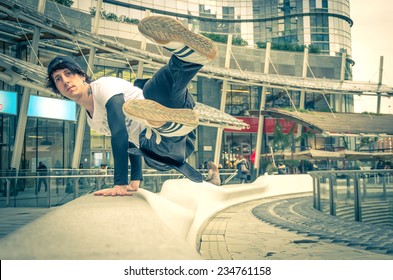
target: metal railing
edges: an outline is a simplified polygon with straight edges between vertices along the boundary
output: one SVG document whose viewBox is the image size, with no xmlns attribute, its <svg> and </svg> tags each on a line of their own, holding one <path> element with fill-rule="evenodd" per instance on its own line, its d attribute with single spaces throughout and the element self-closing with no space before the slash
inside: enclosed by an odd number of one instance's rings
<svg viewBox="0 0 393 280">
<path fill-rule="evenodd" d="M 17 172 L 13 170 L 5 171 L 0 172 L 0 207 L 50 207 L 62 205 L 76 198 L 93 192 L 100 189 L 113 187 L 113 169 L 49 169 L 46 174 L 34 172 L 27 170 L 20 170 Z M 174 171 L 162 172 L 150 169 L 143 169 L 143 180 L 140 187 L 156 193 L 161 191 L 161 187 L 164 181 L 171 179 L 185 178 L 182 174 Z M 224 184 L 231 182 L 236 180 L 237 169 L 220 169 L 220 175 Z M 206 178 L 208 170 L 199 170 Z"/>
<path fill-rule="evenodd" d="M 309 172 L 313 179 L 313 204 L 314 208 L 322 212 L 326 212 L 334 216 L 339 216 L 361 222 L 385 223 L 383 224 L 393 225 L 393 170 L 373 170 L 351 171 L 317 171 Z"/>
</svg>

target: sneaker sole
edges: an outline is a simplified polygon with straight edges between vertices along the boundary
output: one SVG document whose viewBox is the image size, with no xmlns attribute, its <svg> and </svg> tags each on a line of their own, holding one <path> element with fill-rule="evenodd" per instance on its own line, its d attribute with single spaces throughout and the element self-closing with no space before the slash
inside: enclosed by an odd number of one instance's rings
<svg viewBox="0 0 393 280">
<path fill-rule="evenodd" d="M 189 126 L 197 127 L 199 120 L 197 113 L 191 109 L 175 109 L 166 107 L 152 100 L 142 99 L 135 99 L 126 101 L 123 106 L 123 111 L 126 116 L 131 119 L 140 120 L 143 124 L 143 121 L 147 121 L 151 127 L 159 127 L 167 122 L 173 122 Z M 151 125 L 150 122 L 154 123 L 163 122 L 159 125 Z"/>
<path fill-rule="evenodd" d="M 197 52 L 207 57 L 210 62 L 215 59 L 217 55 L 217 47 L 213 41 L 188 29 L 179 21 L 172 18 L 160 16 L 152 16 L 142 19 L 138 25 L 139 32 L 160 45 L 165 45 L 173 41 L 182 43 Z"/>
</svg>

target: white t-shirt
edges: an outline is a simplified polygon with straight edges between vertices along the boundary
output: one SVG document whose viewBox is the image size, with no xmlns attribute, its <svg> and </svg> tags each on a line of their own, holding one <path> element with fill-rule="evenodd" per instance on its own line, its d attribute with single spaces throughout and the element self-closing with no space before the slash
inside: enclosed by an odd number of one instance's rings
<svg viewBox="0 0 393 280">
<path fill-rule="evenodd" d="M 87 121 L 91 129 L 102 135 L 110 136 L 111 135 L 108 123 L 106 107 L 105 106 L 109 99 L 113 96 L 122 93 L 124 96 L 125 101 L 132 99 L 144 99 L 143 92 L 140 88 L 136 87 L 131 83 L 120 78 L 114 77 L 102 77 L 90 83 L 94 102 L 94 113 L 92 119 L 88 114 Z M 130 142 L 134 143 L 139 148 L 139 133 L 146 127 L 135 121 L 131 121 L 127 116 L 125 120 Z"/>
</svg>

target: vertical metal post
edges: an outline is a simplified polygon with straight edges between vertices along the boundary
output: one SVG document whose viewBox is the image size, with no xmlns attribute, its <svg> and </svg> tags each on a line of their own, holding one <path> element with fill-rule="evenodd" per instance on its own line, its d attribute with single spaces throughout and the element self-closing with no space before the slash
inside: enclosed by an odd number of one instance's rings
<svg viewBox="0 0 393 280">
<path fill-rule="evenodd" d="M 75 199 L 79 197 L 79 179 L 77 177 L 73 177 L 75 178 L 74 181 L 75 179 L 74 186 L 74 193 L 73 198 Z"/>
<path fill-rule="evenodd" d="M 317 191 L 317 210 L 322 211 L 321 202 L 321 192 L 320 183 L 320 179 L 321 178 L 317 177 L 317 187 L 316 185 Z"/>
<path fill-rule="evenodd" d="M 383 197 L 386 198 L 387 192 L 386 181 L 387 181 L 389 177 L 388 178 L 389 174 L 387 173 L 382 173 L 382 178 L 383 186 L 382 184 L 383 190 Z"/>
<path fill-rule="evenodd" d="M 15 134 L 14 150 L 12 154 L 11 163 L 11 168 L 19 170 L 21 158 L 24 139 L 26 127 L 27 119 L 27 112 L 29 103 L 30 95 L 30 89 L 24 86 L 23 93 L 20 108 L 18 115 L 18 121 L 16 135 Z M 35 27 L 31 44 L 29 63 L 36 64 L 38 60 L 37 56 L 38 54 L 38 48 L 41 30 L 39 27 Z M 38 12 L 43 14 L 45 12 L 45 8 L 46 0 L 40 0 L 38 4 Z"/>
<path fill-rule="evenodd" d="M 346 188 L 347 186 L 346 191 L 347 189 L 346 194 L 347 199 L 349 199 L 351 195 L 350 190 L 350 176 L 348 175 L 346 175 Z"/>
<path fill-rule="evenodd" d="M 344 51 L 342 54 L 341 68 L 340 75 L 340 81 L 343 82 L 344 82 L 345 77 L 346 59 L 346 54 Z M 342 112 L 343 98 L 343 94 L 340 93 L 338 96 L 338 105 L 336 109 L 337 112 Z"/>
<path fill-rule="evenodd" d="M 367 196 L 367 186 L 366 177 L 363 173 L 361 176 L 362 178 L 363 194 L 363 198 L 364 200 Z"/>
<path fill-rule="evenodd" d="M 313 178 L 313 206 L 315 210 L 316 208 L 316 203 L 317 205 L 316 198 L 317 194 L 316 185 L 316 179 L 313 175 L 312 180 Z"/>
<path fill-rule="evenodd" d="M 76 135 L 75 144 L 72 161 L 71 166 L 74 169 L 78 168 L 80 163 L 81 155 L 82 152 L 84 135 L 86 123 L 86 116 L 85 109 L 81 106 L 80 114 L 79 114 L 77 131 Z M 96 34 L 98 33 L 99 23 L 101 12 L 100 14 L 102 4 L 102 0 L 97 0 L 96 14 L 94 19 L 94 23 L 92 33 Z M 93 72 L 91 70 L 94 64 L 95 55 L 96 51 L 95 52 L 95 47 L 91 47 L 89 52 L 88 65 L 86 73 L 90 76 Z"/>
<path fill-rule="evenodd" d="M 313 175 L 313 206 L 315 210 L 321 211 L 320 202 L 320 190 L 319 177 L 315 176 L 315 178 Z"/>
<path fill-rule="evenodd" d="M 262 145 L 262 139 L 264 127 L 264 117 L 262 114 L 262 110 L 266 109 L 265 108 L 266 98 L 266 88 L 265 84 L 262 88 L 262 92 L 260 104 L 259 115 L 258 127 L 257 138 L 254 169 L 255 167 L 256 171 L 256 174 L 258 178 L 260 171 L 260 157 Z M 269 70 L 270 62 L 270 58 L 271 42 L 267 42 L 266 48 L 265 59 L 264 70 L 264 74 L 268 74 Z"/>
<path fill-rule="evenodd" d="M 302 77 L 304 80 L 307 76 L 308 62 L 308 48 L 304 48 L 304 53 L 302 73 Z M 304 109 L 305 107 L 305 91 L 306 90 L 302 89 L 300 94 L 299 109 Z M 302 133 L 302 128 L 304 127 L 300 124 L 298 124 L 297 127 L 297 137 L 300 137 Z M 299 147 L 295 149 L 297 150 L 295 151 L 300 151 Z"/>
<path fill-rule="evenodd" d="M 354 205 L 355 217 L 355 221 L 361 222 L 362 220 L 361 198 L 361 196 L 359 180 L 358 174 L 354 174 Z"/>
<path fill-rule="evenodd" d="M 378 85 L 382 85 L 383 73 L 383 66 L 384 58 L 382 55 L 380 58 L 379 76 L 379 78 Z M 377 113 L 380 114 L 381 108 L 381 93 L 377 93 Z"/>
<path fill-rule="evenodd" d="M 216 144 L 215 149 L 214 162 L 218 167 L 219 165 L 221 152 L 222 140 L 223 132 L 223 128 L 219 127 L 217 130 Z M 226 99 L 227 94 L 228 82 L 229 81 L 225 80 L 223 82 L 221 96 L 220 109 L 221 113 L 225 111 Z M 225 62 L 225 68 L 228 69 L 230 65 L 230 57 L 232 42 L 232 34 L 229 34 L 228 36 L 226 53 Z"/>
<path fill-rule="evenodd" d="M 48 195 L 47 200 L 47 205 L 49 209 L 51 206 L 51 177 L 49 176 L 46 176 L 47 184 L 48 191 L 47 194 Z M 50 176 L 50 171 L 49 170 L 49 174 Z"/>
<path fill-rule="evenodd" d="M 6 207 L 9 207 L 10 205 L 10 196 L 11 190 L 10 192 L 11 184 L 11 179 L 6 179 Z"/>
<path fill-rule="evenodd" d="M 144 65 L 143 61 L 139 61 L 138 63 L 137 78 L 142 78 L 143 76 Z M 141 47 L 140 45 L 141 50 L 146 50 L 147 44 L 147 40 L 145 36 L 142 36 L 141 41 Z M 145 12 L 145 16 L 147 17 L 150 16 L 150 10 L 146 10 Z"/>
<path fill-rule="evenodd" d="M 334 185 L 334 181 L 335 175 L 331 174 L 330 173 L 329 180 L 329 199 L 330 211 L 330 215 L 336 216 L 336 207 L 335 202 L 336 204 L 335 198 Z"/>
</svg>

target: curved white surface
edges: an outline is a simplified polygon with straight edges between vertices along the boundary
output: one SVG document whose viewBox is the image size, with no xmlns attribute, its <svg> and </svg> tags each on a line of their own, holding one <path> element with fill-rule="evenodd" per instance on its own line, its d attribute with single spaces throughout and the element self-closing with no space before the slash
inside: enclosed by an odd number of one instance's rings
<svg viewBox="0 0 393 280">
<path fill-rule="evenodd" d="M 264 197 L 295 193 L 312 192 L 312 177 L 306 174 L 300 174 L 298 175 L 265 175 L 258 178 L 253 183 L 245 184 L 237 184 L 221 186 L 216 186 L 207 182 L 199 183 L 195 183 L 187 179 L 174 179 L 165 181 L 163 185 L 160 193 L 156 194 L 144 191 L 142 194 L 163 222 L 172 228 L 180 237 L 184 238 L 193 246 L 197 246 L 198 242 L 198 234 L 201 227 L 209 218 L 219 211 L 233 205 L 243 202 Z"/>
<path fill-rule="evenodd" d="M 96 197 L 92 195 L 81 197 L 51 211 L 47 214 L 0 240 L 0 259 L 114 259 L 202 259 L 197 250 L 199 239 L 199 232 L 209 218 L 219 211 L 235 204 L 264 197 L 286 194 L 312 191 L 312 178 L 308 175 L 275 175 L 271 176 L 262 176 L 252 183 L 218 186 L 205 182 L 201 183 L 194 183 L 187 179 L 175 179 L 166 181 L 163 185 L 161 192 L 156 194 L 142 189 L 132 197 Z"/>
</svg>

